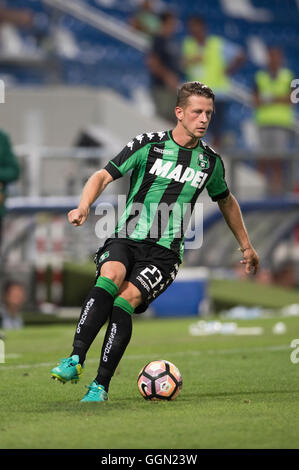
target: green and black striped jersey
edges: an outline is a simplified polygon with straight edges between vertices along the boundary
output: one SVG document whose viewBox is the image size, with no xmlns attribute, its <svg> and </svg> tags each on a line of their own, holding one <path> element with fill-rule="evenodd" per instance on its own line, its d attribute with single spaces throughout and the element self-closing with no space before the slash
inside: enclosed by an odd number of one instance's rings
<svg viewBox="0 0 299 470">
<path fill-rule="evenodd" d="M 109 161 L 105 168 L 115 180 L 132 170 L 129 192 L 127 196 L 126 207 L 119 219 L 113 237 L 126 238 L 135 240 L 153 242 L 176 252 L 182 258 L 184 247 L 184 237 L 196 200 L 205 187 L 214 202 L 230 194 L 225 179 L 224 166 L 220 156 L 201 139 L 195 148 L 186 148 L 177 144 L 172 137 L 172 131 L 143 133 L 137 136 L 113 159 Z"/>
</svg>

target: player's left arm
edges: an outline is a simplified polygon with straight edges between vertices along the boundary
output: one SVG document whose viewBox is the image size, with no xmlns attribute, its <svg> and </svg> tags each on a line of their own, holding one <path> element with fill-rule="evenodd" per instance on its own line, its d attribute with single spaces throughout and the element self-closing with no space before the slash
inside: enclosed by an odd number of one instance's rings
<svg viewBox="0 0 299 470">
<path fill-rule="evenodd" d="M 221 212 L 227 224 L 237 240 L 240 246 L 240 250 L 241 250 L 243 254 L 243 259 L 239 262 L 245 265 L 245 269 L 246 273 L 253 272 L 253 275 L 257 273 L 259 266 L 259 257 L 252 245 L 249 238 L 243 219 L 240 207 L 235 197 L 231 193 L 226 197 L 218 200 L 218 205 Z"/>
</svg>

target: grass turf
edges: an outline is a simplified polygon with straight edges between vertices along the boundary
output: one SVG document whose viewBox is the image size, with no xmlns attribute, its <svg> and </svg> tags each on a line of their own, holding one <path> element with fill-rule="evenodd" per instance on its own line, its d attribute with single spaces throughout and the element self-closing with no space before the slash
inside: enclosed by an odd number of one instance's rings
<svg viewBox="0 0 299 470">
<path fill-rule="evenodd" d="M 264 334 L 260 336 L 223 336 L 193 337 L 189 335 L 189 325 L 198 319 L 194 318 L 149 320 L 135 319 L 133 337 L 111 384 L 108 402 L 99 404 L 79 402 L 85 392 L 84 385 L 90 383 L 95 375 L 104 332 L 100 333 L 89 352 L 83 377 L 77 385 L 61 384 L 50 380 L 50 371 L 57 361 L 69 353 L 75 325 L 59 325 L 27 327 L 22 331 L 13 331 L 6 334 L 6 362 L 0 365 L 1 382 L 0 425 L 0 449 L 58 449 L 62 448 L 127 449 L 226 449 L 299 448 L 299 364 L 293 364 L 290 359 L 292 339 L 299 338 L 299 324 L 296 318 L 283 319 L 288 329 L 284 335 L 273 335 L 272 328 L 278 319 L 239 321 L 239 326 L 264 326 Z M 139 394 L 136 384 L 137 374 L 145 363 L 158 358 L 170 360 L 177 365 L 183 375 L 183 389 L 174 402 L 147 402 Z"/>
</svg>

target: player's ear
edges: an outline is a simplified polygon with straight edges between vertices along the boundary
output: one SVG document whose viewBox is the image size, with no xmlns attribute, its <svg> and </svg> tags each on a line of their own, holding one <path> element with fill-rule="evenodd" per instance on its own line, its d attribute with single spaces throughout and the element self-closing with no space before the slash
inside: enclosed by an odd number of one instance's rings
<svg viewBox="0 0 299 470">
<path fill-rule="evenodd" d="M 178 120 L 180 121 L 182 120 L 184 115 L 184 111 L 182 107 L 176 106 L 175 109 L 175 114 Z"/>
</svg>

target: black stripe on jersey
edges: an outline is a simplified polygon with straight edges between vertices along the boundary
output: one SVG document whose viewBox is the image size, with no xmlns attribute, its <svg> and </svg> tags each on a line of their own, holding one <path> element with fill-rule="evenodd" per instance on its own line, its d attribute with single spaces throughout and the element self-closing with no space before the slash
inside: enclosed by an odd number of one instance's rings
<svg viewBox="0 0 299 470">
<path fill-rule="evenodd" d="M 125 222 L 126 227 L 133 218 L 136 217 L 136 223 L 132 229 L 131 233 L 127 233 L 128 237 L 134 231 L 139 220 L 141 215 L 139 212 L 139 216 L 137 219 L 137 215 L 134 209 L 134 203 L 143 203 L 149 189 L 157 177 L 156 173 L 151 175 L 150 170 L 153 163 L 149 157 L 147 161 L 145 170 L 141 184 L 137 193 L 134 197 L 132 203 L 132 207 L 131 212 Z M 163 150 L 165 146 L 165 142 L 161 144 L 155 144 L 156 147 Z M 150 148 L 149 151 L 150 153 Z"/>
<path fill-rule="evenodd" d="M 209 147 L 205 141 L 201 140 L 201 146 L 206 154 L 214 160 L 215 160 L 214 167 L 216 163 L 216 159 L 219 158 L 220 161 L 222 166 L 223 172 L 223 178 L 225 181 L 225 167 L 222 159 L 221 156 L 210 147 Z M 211 200 L 215 202 L 228 196 L 230 192 L 228 188 L 225 191 L 220 194 L 217 195 L 212 197 Z"/>
<path fill-rule="evenodd" d="M 184 187 L 184 184 L 174 180 L 171 180 L 164 192 L 163 196 L 160 200 L 159 205 L 165 203 L 169 206 L 175 203 Z M 161 212 L 158 210 L 155 215 L 153 222 L 147 234 L 146 238 L 149 238 L 154 241 L 158 241 L 163 235 L 169 221 L 169 217 L 166 221 L 161 219 Z M 182 174 L 186 168 L 190 166 L 192 155 L 192 151 L 180 148 L 178 152 L 178 157 L 176 162 L 176 166 L 181 164 L 183 168 Z M 156 229 L 157 237 L 150 237 L 150 233 L 153 226 L 158 228 Z M 169 216 L 170 218 L 171 213 L 170 211 Z"/>
<path fill-rule="evenodd" d="M 183 229 L 187 227 L 190 220 L 189 214 L 191 213 L 191 217 L 193 212 L 194 206 L 198 198 L 201 191 L 199 188 L 198 190 L 196 190 L 192 198 L 190 203 L 191 207 L 191 211 L 189 213 L 187 210 L 181 221 L 181 224 L 179 234 L 183 234 Z M 182 236 L 176 237 L 177 233 L 176 233 L 172 242 L 171 241 L 170 249 L 179 252 L 182 239 Z"/>
<path fill-rule="evenodd" d="M 218 157 L 220 160 L 223 170 L 223 177 L 225 180 L 225 167 L 222 159 L 220 155 Z"/>
<path fill-rule="evenodd" d="M 187 211 L 182 219 L 180 229 L 180 231 L 176 233 L 172 242 L 171 241 L 170 249 L 174 250 L 174 251 L 178 252 L 180 248 L 180 244 L 182 239 L 182 237 L 176 237 L 177 233 L 181 234 L 183 233 L 183 229 L 187 227 L 190 220 L 189 213 L 192 217 L 193 209 L 194 211 L 194 206 L 199 196 L 205 187 L 213 172 L 216 164 L 216 159 L 215 155 L 213 155 L 209 154 L 209 158 L 210 164 L 208 172 L 208 177 L 204 186 L 196 190 L 190 202 L 191 206 L 191 211 Z"/>
</svg>

